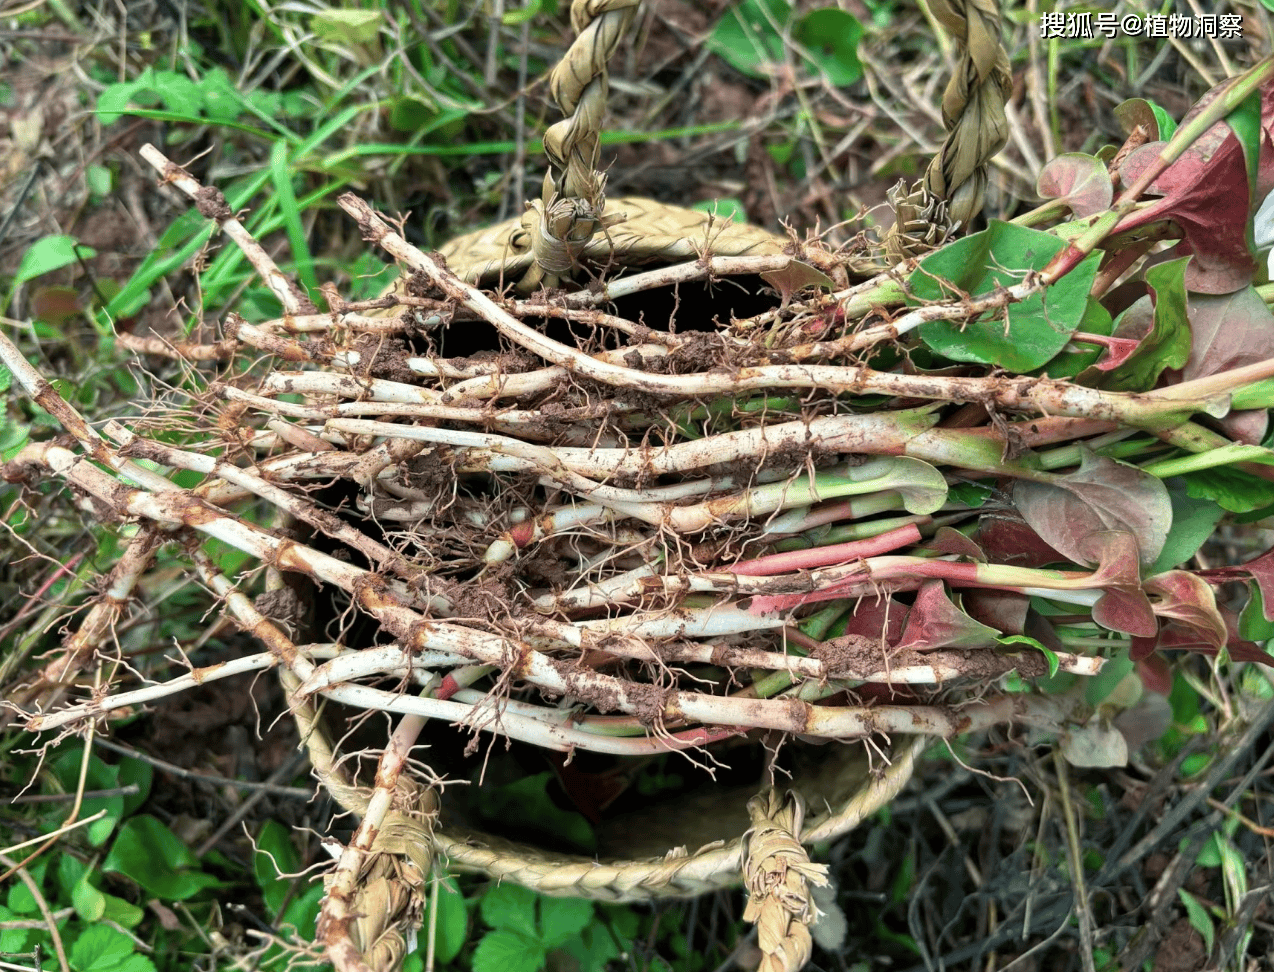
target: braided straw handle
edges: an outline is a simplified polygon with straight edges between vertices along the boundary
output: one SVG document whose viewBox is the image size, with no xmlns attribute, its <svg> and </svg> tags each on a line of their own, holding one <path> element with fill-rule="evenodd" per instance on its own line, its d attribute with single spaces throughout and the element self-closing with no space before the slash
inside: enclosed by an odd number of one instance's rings
<svg viewBox="0 0 1274 972">
<path fill-rule="evenodd" d="M 998 0 L 927 0 L 934 16 L 957 44 L 959 63 L 943 94 L 942 113 L 948 136 L 926 171 L 923 182 L 895 202 L 896 222 L 886 238 L 886 250 L 891 262 L 918 255 L 941 243 L 947 228 L 956 224 L 966 226 L 981 211 L 987 180 L 987 164 L 1007 143 L 1009 131 L 1004 108 L 1012 87 L 1009 58 L 1001 39 L 1001 18 Z"/>
<path fill-rule="evenodd" d="M 615 860 L 549 852 L 489 834 L 437 825 L 434 817 L 439 805 L 436 791 L 401 781 L 403 800 L 419 808 L 416 815 L 390 810 L 374 847 L 378 853 L 412 860 L 421 876 L 430 874 L 436 854 L 448 871 L 485 874 L 499 881 L 508 880 L 543 894 L 619 903 L 670 897 L 692 897 L 749 882 L 749 873 L 743 863 L 756 829 L 730 841 L 715 841 L 692 851 L 683 846 L 671 848 L 661 857 Z M 833 840 L 853 830 L 866 818 L 892 801 L 908 782 L 929 737 L 916 736 L 896 745 L 890 762 L 861 783 L 847 800 L 835 807 L 826 806 L 804 827 L 795 827 L 801 844 L 810 845 Z M 316 776 L 339 805 L 361 817 L 368 807 L 369 789 L 352 784 L 343 770 L 314 704 L 304 700 L 291 707 Z M 301 684 L 294 674 L 281 667 L 279 674 L 285 690 L 290 695 Z M 403 901 L 400 910 L 411 911 L 411 901 Z"/>
<path fill-rule="evenodd" d="M 557 287 L 560 276 L 570 271 L 585 246 L 605 224 L 605 175 L 599 171 L 600 131 L 608 96 L 608 63 L 636 16 L 640 0 L 573 0 L 570 17 L 577 37 L 549 77 L 550 92 L 568 117 L 548 128 L 543 143 L 550 164 L 540 200 L 533 203 L 532 246 L 535 262 L 517 289 L 528 293 L 540 286 Z"/>
<path fill-rule="evenodd" d="M 998 0 L 929 0 L 932 12 L 957 43 L 961 61 L 943 93 L 942 112 L 949 135 L 926 172 L 925 183 L 930 194 L 947 201 L 950 218 L 965 225 L 982 209 L 987 164 L 1009 140 L 1005 106 L 1012 87 L 1009 58 L 1001 40 L 1001 18 Z"/>
</svg>

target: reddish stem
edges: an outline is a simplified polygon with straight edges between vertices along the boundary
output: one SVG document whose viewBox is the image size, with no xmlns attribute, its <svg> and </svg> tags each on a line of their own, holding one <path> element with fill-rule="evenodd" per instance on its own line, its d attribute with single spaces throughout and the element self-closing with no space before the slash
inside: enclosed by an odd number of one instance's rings
<svg viewBox="0 0 1274 972">
<path fill-rule="evenodd" d="M 871 538 L 827 546 L 770 555 L 740 562 L 730 569 L 732 573 L 748 576 L 766 575 L 836 565 L 867 557 L 880 555 L 917 542 L 922 538 L 919 530 L 913 522 Z"/>
</svg>

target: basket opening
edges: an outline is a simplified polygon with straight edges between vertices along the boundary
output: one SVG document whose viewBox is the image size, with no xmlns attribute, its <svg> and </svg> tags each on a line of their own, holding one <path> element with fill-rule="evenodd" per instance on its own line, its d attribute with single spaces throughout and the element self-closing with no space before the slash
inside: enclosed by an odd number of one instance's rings
<svg viewBox="0 0 1274 972">
<path fill-rule="evenodd" d="M 752 317 L 779 306 L 780 299 L 759 276 L 750 275 L 709 283 L 696 281 L 658 288 L 619 298 L 599 309 L 656 331 L 715 332 L 729 325 L 731 319 Z M 417 353 L 435 353 L 450 358 L 464 358 L 483 353 L 497 353 L 503 350 L 497 330 L 485 321 L 457 320 L 425 337 L 411 339 L 412 350 Z M 524 321 L 557 341 L 573 346 L 619 347 L 628 343 L 627 336 L 609 329 L 599 332 L 586 325 L 557 318 L 527 317 Z"/>
<path fill-rule="evenodd" d="M 780 306 L 780 298 L 758 275 L 746 275 L 713 282 L 693 282 L 660 288 L 620 298 L 613 302 L 614 314 L 659 330 L 667 330 L 671 320 L 677 332 L 701 331 L 714 332 L 729 324 L 731 319 L 751 317 Z"/>
</svg>

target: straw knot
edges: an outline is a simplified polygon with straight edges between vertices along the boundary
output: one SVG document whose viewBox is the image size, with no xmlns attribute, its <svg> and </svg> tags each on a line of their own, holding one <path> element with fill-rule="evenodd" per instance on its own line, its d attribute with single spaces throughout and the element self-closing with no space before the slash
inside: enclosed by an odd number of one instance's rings
<svg viewBox="0 0 1274 972">
<path fill-rule="evenodd" d="M 887 200 L 895 215 L 895 220 L 885 237 L 884 244 L 888 265 L 892 267 L 907 259 L 916 259 L 943 245 L 958 226 L 950 220 L 946 201 L 933 195 L 921 181 L 908 188 L 906 181 L 901 180 L 887 192 Z"/>
<path fill-rule="evenodd" d="M 799 796 L 791 792 L 785 799 L 772 789 L 751 799 L 747 806 L 753 826 L 745 838 L 744 878 L 749 894 L 743 920 L 755 922 L 758 932 L 758 944 L 764 954 L 758 972 L 795 972 L 805 965 L 813 951 L 809 928 L 820 914 L 812 899 L 811 885 L 822 886 L 828 883 L 826 865 L 812 863 L 799 838 L 804 816 L 804 806 Z"/>
<path fill-rule="evenodd" d="M 420 926 L 425 904 L 425 884 L 427 872 L 422 873 L 393 855 L 372 855 L 360 876 L 360 881 L 352 903 L 353 921 L 350 929 L 352 941 L 370 972 L 392 972 L 400 968 L 408 952 L 407 934 Z"/>
<path fill-rule="evenodd" d="M 603 224 L 599 212 L 588 200 L 576 198 L 554 198 L 547 207 L 538 199 L 527 204 L 536 214 L 532 221 L 531 247 L 537 264 L 547 273 L 558 275 L 568 273 L 574 265 L 579 254 Z"/>
</svg>

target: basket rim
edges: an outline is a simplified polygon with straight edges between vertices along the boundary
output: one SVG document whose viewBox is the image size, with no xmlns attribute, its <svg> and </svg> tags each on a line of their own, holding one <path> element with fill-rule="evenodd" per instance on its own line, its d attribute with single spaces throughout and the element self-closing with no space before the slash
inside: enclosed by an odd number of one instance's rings
<svg viewBox="0 0 1274 972">
<path fill-rule="evenodd" d="M 743 883 L 741 863 L 746 833 L 726 841 L 714 841 L 691 852 L 683 847 L 670 848 L 663 857 L 625 860 L 543 852 L 515 842 L 473 831 L 440 826 L 433 831 L 433 847 L 449 869 L 490 874 L 498 880 L 508 880 L 546 895 L 584 897 L 617 902 L 630 902 L 663 897 L 690 897 Z M 858 826 L 864 819 L 892 801 L 911 779 L 918 757 L 930 742 L 927 736 L 915 736 L 894 745 L 893 758 L 879 773 L 873 772 L 843 806 L 815 814 L 798 836 L 802 844 L 810 846 L 840 838 Z"/>
</svg>

